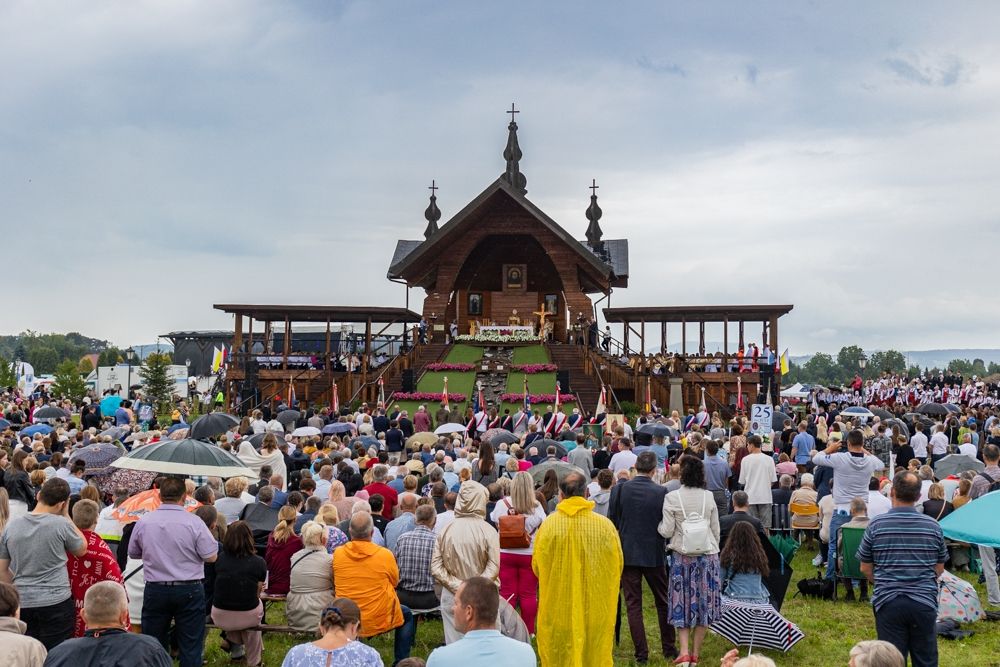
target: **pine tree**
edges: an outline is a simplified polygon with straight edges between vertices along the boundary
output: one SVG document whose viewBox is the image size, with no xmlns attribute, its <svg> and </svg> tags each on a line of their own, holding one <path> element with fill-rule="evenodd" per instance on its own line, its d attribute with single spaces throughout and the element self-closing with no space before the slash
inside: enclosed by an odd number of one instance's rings
<svg viewBox="0 0 1000 667">
<path fill-rule="evenodd" d="M 54 382 L 52 388 L 53 395 L 58 397 L 67 398 L 75 401 L 81 399 L 86 392 L 86 386 L 84 381 L 80 374 L 77 364 L 67 360 L 59 364 L 54 375 Z"/>
<path fill-rule="evenodd" d="M 0 388 L 4 388 L 14 386 L 16 383 L 16 369 L 13 361 L 0 356 Z"/>
<path fill-rule="evenodd" d="M 173 383 L 168 374 L 168 367 L 170 363 L 170 355 L 155 353 L 149 354 L 139 372 L 146 398 L 156 406 L 157 411 L 161 413 L 169 411 L 172 398 Z"/>
</svg>

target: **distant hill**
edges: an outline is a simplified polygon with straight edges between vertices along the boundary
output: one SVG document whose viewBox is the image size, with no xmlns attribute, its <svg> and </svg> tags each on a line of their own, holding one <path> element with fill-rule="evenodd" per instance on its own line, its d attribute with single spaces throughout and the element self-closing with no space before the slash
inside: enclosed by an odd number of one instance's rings
<svg viewBox="0 0 1000 667">
<path fill-rule="evenodd" d="M 907 358 L 907 365 L 918 365 L 922 368 L 946 368 L 951 361 L 956 359 L 972 361 L 976 359 L 982 359 L 987 366 L 992 362 L 1000 364 L 1000 349 L 947 349 L 899 351 Z M 792 356 L 790 360 L 801 366 L 815 355 Z M 865 350 L 869 355 L 877 350 Z"/>
</svg>

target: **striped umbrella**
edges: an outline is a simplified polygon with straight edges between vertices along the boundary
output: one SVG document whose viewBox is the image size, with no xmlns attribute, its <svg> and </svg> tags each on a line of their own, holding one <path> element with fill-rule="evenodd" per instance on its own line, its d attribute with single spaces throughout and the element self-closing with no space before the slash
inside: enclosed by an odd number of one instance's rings
<svg viewBox="0 0 1000 667">
<path fill-rule="evenodd" d="M 116 460 L 111 465 L 118 468 L 149 471 L 167 474 L 195 476 L 214 476 L 223 478 L 238 477 L 257 478 L 257 474 L 243 463 L 238 457 L 209 442 L 189 438 L 178 441 L 163 441 L 147 445 L 132 451 L 129 455 Z"/>
<path fill-rule="evenodd" d="M 746 602 L 722 596 L 722 615 L 710 626 L 711 630 L 738 646 L 749 646 L 751 653 L 754 648 L 763 647 L 787 652 L 794 644 L 804 638 L 804 634 L 797 626 L 786 619 L 770 604 Z"/>
</svg>

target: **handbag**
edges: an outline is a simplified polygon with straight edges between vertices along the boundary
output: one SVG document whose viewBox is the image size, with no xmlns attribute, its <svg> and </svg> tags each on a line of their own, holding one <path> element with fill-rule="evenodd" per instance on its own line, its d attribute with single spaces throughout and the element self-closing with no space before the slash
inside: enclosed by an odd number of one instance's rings
<svg viewBox="0 0 1000 667">
<path fill-rule="evenodd" d="M 515 511 L 506 498 L 502 501 L 507 507 L 507 514 L 500 516 L 498 522 L 498 527 L 500 547 L 506 549 L 515 549 L 526 548 L 531 545 L 531 537 L 526 528 L 525 516 Z"/>
<path fill-rule="evenodd" d="M 834 600 L 834 582 L 822 576 L 821 572 L 817 571 L 816 577 L 803 579 L 797 583 L 798 593 L 806 597 L 811 597 L 829 600 Z"/>
</svg>

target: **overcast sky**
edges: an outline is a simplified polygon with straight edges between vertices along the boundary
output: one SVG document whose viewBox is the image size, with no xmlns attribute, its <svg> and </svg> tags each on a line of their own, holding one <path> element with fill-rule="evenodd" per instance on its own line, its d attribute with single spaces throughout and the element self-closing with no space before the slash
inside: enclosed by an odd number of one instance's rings
<svg viewBox="0 0 1000 667">
<path fill-rule="evenodd" d="M 799 354 L 856 343 L 868 348 L 999 347 L 1000 309 L 994 305 L 1000 220 L 1000 7 L 997 3 L 849 2 L 830 3 L 330 2 L 179 1 L 92 2 L 9 0 L 0 4 L 0 221 L 7 262 L 1 332 L 74 330 L 125 345 L 149 342 L 168 330 L 231 327 L 231 319 L 210 307 L 221 302 L 404 305 L 404 288 L 384 279 L 396 238 L 422 238 L 429 183 L 434 177 L 445 221 L 500 174 L 509 103 L 516 100 L 529 198 L 580 239 L 585 233 L 590 178 L 598 179 L 605 236 L 631 240 L 630 287 L 613 294 L 614 306 L 755 303 L 795 303 L 780 327 L 781 345 Z"/>
</svg>

